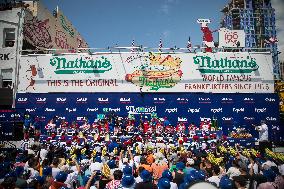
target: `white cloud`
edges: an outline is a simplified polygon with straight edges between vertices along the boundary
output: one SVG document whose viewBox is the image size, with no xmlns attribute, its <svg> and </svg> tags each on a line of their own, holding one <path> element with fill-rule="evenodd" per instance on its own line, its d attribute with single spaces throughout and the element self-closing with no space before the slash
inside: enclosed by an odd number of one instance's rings
<svg viewBox="0 0 284 189">
<path fill-rule="evenodd" d="M 278 44 L 278 49 L 281 53 L 282 52 L 279 56 L 279 60 L 282 61 L 284 61 L 284 1 L 282 0 L 272 0 L 272 5 L 275 10 L 276 18 L 276 19 L 277 37 L 279 41 Z"/>
</svg>

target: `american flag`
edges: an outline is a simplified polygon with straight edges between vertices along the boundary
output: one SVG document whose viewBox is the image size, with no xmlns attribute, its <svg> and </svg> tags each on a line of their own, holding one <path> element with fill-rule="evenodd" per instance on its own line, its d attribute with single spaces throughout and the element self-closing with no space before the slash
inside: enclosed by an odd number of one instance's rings
<svg viewBox="0 0 284 189">
<path fill-rule="evenodd" d="M 133 38 L 131 46 L 132 48 L 131 47 L 131 52 L 134 52 L 135 50 L 134 46 L 135 48 L 135 43 Z"/>
<path fill-rule="evenodd" d="M 190 36 L 187 43 L 187 48 L 190 52 L 191 50 L 192 44 L 191 43 Z"/>
<path fill-rule="evenodd" d="M 159 52 L 163 51 L 162 50 L 163 44 L 162 43 L 162 39 L 160 39 L 159 44 Z"/>
</svg>

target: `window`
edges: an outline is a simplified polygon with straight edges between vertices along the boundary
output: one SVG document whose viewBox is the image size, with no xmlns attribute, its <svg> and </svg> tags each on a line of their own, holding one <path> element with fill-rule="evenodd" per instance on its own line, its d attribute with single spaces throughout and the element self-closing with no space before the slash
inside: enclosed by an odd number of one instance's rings
<svg viewBox="0 0 284 189">
<path fill-rule="evenodd" d="M 12 88 L 12 74 L 13 70 L 11 69 L 3 69 L 2 68 L 1 73 L 2 87 L 5 88 Z"/>
<path fill-rule="evenodd" d="M 3 34 L 4 38 L 4 47 L 13 47 L 15 43 L 15 28 L 4 28 L 4 36 Z"/>
</svg>

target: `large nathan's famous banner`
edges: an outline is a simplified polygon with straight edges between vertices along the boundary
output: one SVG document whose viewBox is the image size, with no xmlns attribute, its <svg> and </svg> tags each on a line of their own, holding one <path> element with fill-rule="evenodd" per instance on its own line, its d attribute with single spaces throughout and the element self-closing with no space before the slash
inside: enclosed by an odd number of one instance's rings
<svg viewBox="0 0 284 189">
<path fill-rule="evenodd" d="M 18 92 L 23 93 L 27 92 L 32 93 L 63 92 L 201 92 L 224 93 L 273 93 L 274 91 L 272 60 L 271 54 L 265 53 L 250 53 L 246 52 L 236 53 L 231 52 L 213 53 L 179 53 L 167 54 L 146 52 L 142 53 L 137 52 L 135 53 L 104 53 L 93 55 L 84 54 L 64 55 L 55 56 L 51 55 L 27 56 L 22 56 L 20 62 L 21 69 L 19 74 L 20 80 Z"/>
</svg>

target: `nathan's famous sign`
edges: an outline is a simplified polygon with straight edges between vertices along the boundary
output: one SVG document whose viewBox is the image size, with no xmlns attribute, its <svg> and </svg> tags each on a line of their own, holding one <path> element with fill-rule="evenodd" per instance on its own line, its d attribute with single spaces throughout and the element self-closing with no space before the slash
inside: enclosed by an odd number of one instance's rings
<svg viewBox="0 0 284 189">
<path fill-rule="evenodd" d="M 53 56 L 49 55 L 43 56 L 22 56 L 20 60 L 21 69 L 19 71 L 20 82 L 19 87 L 19 92 L 116 92 L 185 92 L 240 93 L 274 93 L 273 66 L 271 54 L 266 53 L 229 52 L 207 53 L 164 53 L 140 52 L 124 53 L 98 53 L 90 55 L 82 54 Z"/>
<path fill-rule="evenodd" d="M 217 59 L 212 59 L 212 57 L 206 56 L 195 56 L 194 58 L 193 56 L 194 64 L 199 64 L 199 71 L 202 73 L 251 73 L 254 71 L 258 70 L 259 67 L 256 62 L 256 59 L 248 56 L 247 55 L 246 59 L 229 58 L 229 57 Z"/>
<path fill-rule="evenodd" d="M 67 59 L 63 57 L 54 57 L 50 59 L 50 65 L 54 66 L 56 70 L 54 72 L 57 74 L 67 74 L 86 73 L 103 73 L 112 69 L 112 66 L 110 62 L 106 57 L 102 56 L 101 55 L 101 59 L 94 60 L 92 59 L 84 59 L 83 57 L 79 58 L 71 59 Z"/>
</svg>

